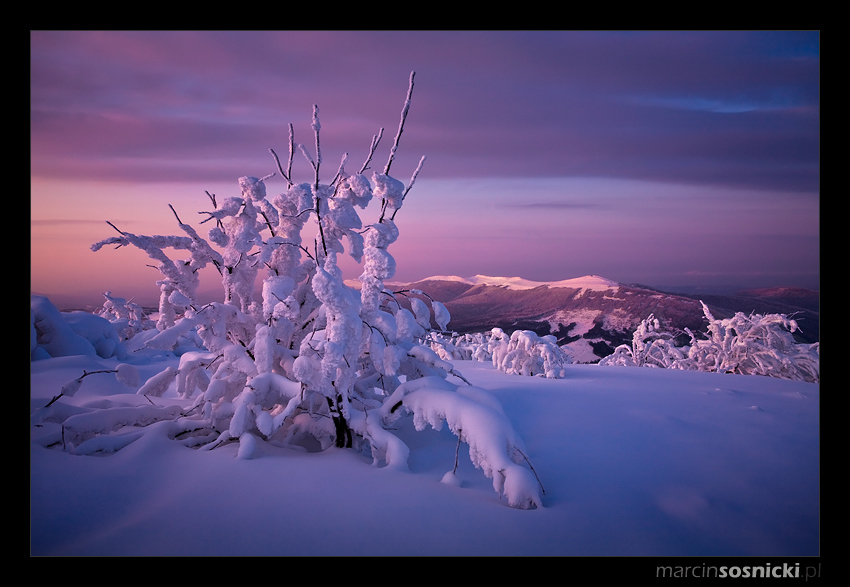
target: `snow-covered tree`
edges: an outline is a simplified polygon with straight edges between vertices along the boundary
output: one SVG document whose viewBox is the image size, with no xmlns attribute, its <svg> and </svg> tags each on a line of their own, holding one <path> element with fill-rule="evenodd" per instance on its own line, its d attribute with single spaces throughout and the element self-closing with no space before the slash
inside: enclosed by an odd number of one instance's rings
<svg viewBox="0 0 850 587">
<path fill-rule="evenodd" d="M 384 283 L 395 275 L 395 261 L 389 250 L 400 234 L 395 220 L 421 169 L 424 156 L 406 185 L 390 174 L 410 106 L 415 77 L 412 73 L 398 128 L 386 165 L 366 176 L 384 130 L 373 137 L 365 162 L 355 173 L 347 171 L 348 154 L 344 155 L 332 180 L 323 184 L 319 108 L 312 107 L 313 148 L 297 144 L 290 124 L 288 161 L 284 164 L 272 149 L 277 172 L 261 178 L 239 177 L 240 195 L 219 200 L 208 193 L 213 208 L 202 212 L 211 226 L 206 240 L 174 214 L 185 236 L 143 236 L 121 232 L 92 246 L 95 252 L 107 245 L 133 245 L 147 252 L 162 274 L 158 333 L 145 338 L 146 349 L 171 350 L 191 336 L 203 344 L 199 351 L 182 355 L 178 368 L 171 367 L 149 379 L 137 392 L 152 398 L 175 386 L 179 397 L 192 400 L 191 409 L 178 411 L 174 435 L 205 451 L 238 439 L 240 457 L 250 458 L 258 440 L 287 444 L 347 447 L 370 450 L 376 461 L 406 469 L 407 447 L 386 428 L 405 410 L 436 427 L 440 418 L 448 419 L 451 430 L 470 445 L 470 456 L 514 507 L 529 508 L 541 505 L 539 484 L 520 463 L 530 464 L 519 439 L 493 396 L 473 389 L 447 358 L 432 348 L 431 312 L 441 333 L 451 318 L 442 303 L 411 297 L 411 310 L 400 305 L 398 297 L 407 292 L 391 292 Z M 197 304 L 198 270 L 212 263 L 221 273 L 225 294 L 224 302 Z M 346 253 L 362 266 L 359 291 L 345 284 L 338 257 Z M 294 154 L 301 153 L 311 168 L 310 181 L 296 184 L 291 177 Z M 374 199 L 379 203 L 378 220 L 364 225 L 357 209 L 366 210 Z M 286 182 L 286 190 L 269 198 L 266 182 L 276 174 Z M 174 261 L 164 252 L 168 248 L 190 252 L 190 258 Z M 556 369 L 554 358 L 540 355 L 546 369 Z M 303 238 L 305 230 L 315 228 L 312 242 Z M 259 293 L 254 290 L 262 271 L 264 275 Z M 449 384 L 450 374 L 465 383 Z"/>
</svg>

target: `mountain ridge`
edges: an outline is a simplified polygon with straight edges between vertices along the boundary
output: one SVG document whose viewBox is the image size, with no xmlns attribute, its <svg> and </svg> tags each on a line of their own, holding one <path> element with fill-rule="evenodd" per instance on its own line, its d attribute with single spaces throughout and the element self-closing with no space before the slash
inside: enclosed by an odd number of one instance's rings
<svg viewBox="0 0 850 587">
<path fill-rule="evenodd" d="M 467 278 L 452 275 L 448 276 L 433 276 L 417 281 L 449 281 L 462 283 L 470 285 L 486 285 L 516 290 L 535 289 L 539 287 L 602 290 L 620 286 L 620 284 L 600 276 L 590 275 L 558 281 L 539 282 L 525 279 L 520 277 L 501 277 L 478 275 Z"/>
<path fill-rule="evenodd" d="M 801 343 L 819 341 L 819 309 L 818 292 L 801 288 L 772 288 L 744 291 L 732 296 L 709 295 L 703 296 L 667 292 L 638 284 L 624 284 L 595 275 L 551 282 L 535 282 L 518 278 L 479 276 L 469 278 L 450 276 L 433 276 L 402 286 L 407 289 L 416 289 L 444 304 L 451 314 L 450 329 L 461 334 L 485 331 L 497 327 L 509 332 L 520 329 L 534 331 L 539 335 L 554 334 L 560 344 L 569 346 L 580 362 L 593 362 L 609 354 L 620 344 L 631 342 L 632 333 L 641 321 L 653 313 L 664 328 L 681 333 L 687 328 L 695 332 L 705 332 L 706 320 L 699 300 L 704 301 L 716 318 L 727 318 L 737 313 L 777 313 L 794 315 L 803 331 L 796 334 Z"/>
</svg>

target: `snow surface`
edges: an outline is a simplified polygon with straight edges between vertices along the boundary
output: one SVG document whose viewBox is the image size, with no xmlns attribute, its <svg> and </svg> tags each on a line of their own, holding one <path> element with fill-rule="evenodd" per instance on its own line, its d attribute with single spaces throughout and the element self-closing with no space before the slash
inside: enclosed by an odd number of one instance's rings
<svg viewBox="0 0 850 587">
<path fill-rule="evenodd" d="M 454 360 L 455 366 L 472 384 L 493 393 L 521 438 L 545 492 L 541 509 L 523 510 L 508 507 L 481 471 L 474 468 L 465 445 L 461 444 L 458 471 L 452 476 L 458 439 L 448 428 L 415 430 L 411 416 L 400 419 L 394 432 L 410 447 L 409 471 L 373 466 L 371 456 L 336 447 L 316 453 L 294 451 L 259 441 L 250 448 L 234 442 L 208 451 L 193 450 L 169 438 L 170 421 L 156 422 L 145 428 L 114 431 L 80 455 L 44 447 L 62 436 L 56 423 L 31 427 L 31 555 L 63 555 L 723 555 L 808 556 L 819 555 L 819 385 L 764 377 L 593 365 L 568 365 L 564 380 L 506 375 L 485 364 Z M 85 372 L 116 368 L 120 361 L 88 354 L 31 361 L 31 412 L 48 403 L 63 385 Z M 71 414 L 83 407 L 151 407 L 149 400 L 107 373 L 87 376 L 74 397 L 63 397 L 52 406 Z M 180 360 L 133 359 L 142 383 Z M 179 397 L 176 380 L 161 396 L 149 398 L 158 406 L 189 405 L 192 399 Z M 253 459 L 236 458 L 239 451 L 251 449 Z"/>
</svg>

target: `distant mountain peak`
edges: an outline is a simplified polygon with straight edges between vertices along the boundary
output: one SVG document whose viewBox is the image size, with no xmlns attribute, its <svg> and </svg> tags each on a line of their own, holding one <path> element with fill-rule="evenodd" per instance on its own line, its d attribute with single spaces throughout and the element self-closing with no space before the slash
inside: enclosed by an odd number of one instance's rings
<svg viewBox="0 0 850 587">
<path fill-rule="evenodd" d="M 456 276 L 433 276 L 418 281 L 448 281 L 464 283 L 472 286 L 481 285 L 500 287 L 511 290 L 527 290 L 542 287 L 556 288 L 587 289 L 598 291 L 618 288 L 621 284 L 597 275 L 589 275 L 565 280 L 546 282 L 540 282 L 529 280 L 519 277 L 500 277 L 479 275 L 467 278 Z"/>
</svg>

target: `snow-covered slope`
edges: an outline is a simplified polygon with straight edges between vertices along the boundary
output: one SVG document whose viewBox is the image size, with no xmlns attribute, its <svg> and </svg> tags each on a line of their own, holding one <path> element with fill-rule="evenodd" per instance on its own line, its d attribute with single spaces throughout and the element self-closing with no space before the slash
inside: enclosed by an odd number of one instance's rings
<svg viewBox="0 0 850 587">
<path fill-rule="evenodd" d="M 501 287 L 512 290 L 527 290 L 541 287 L 579 289 L 580 290 L 589 289 L 594 291 L 615 290 L 619 287 L 618 283 L 600 276 L 592 275 L 558 281 L 546 282 L 537 282 L 518 277 L 498 277 L 479 275 L 467 278 L 455 276 L 433 276 L 420 281 L 451 281 L 465 283 L 471 285 L 483 285 Z"/>
</svg>

